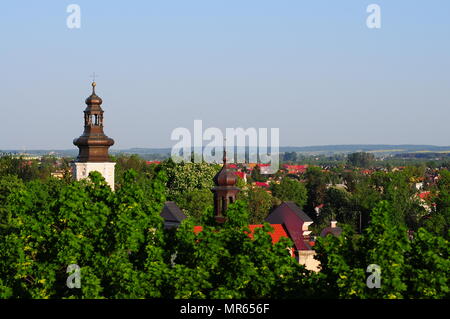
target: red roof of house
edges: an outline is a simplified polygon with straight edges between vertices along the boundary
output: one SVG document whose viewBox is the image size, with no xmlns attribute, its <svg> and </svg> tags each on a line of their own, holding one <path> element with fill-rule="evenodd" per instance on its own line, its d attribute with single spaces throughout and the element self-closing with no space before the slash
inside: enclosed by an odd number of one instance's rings
<svg viewBox="0 0 450 319">
<path fill-rule="evenodd" d="M 309 166 L 307 165 L 295 165 L 283 164 L 284 169 L 285 168 L 292 169 L 305 169 Z"/>
<path fill-rule="evenodd" d="M 430 191 L 424 191 L 426 192 L 421 192 L 419 195 L 420 198 L 425 200 L 429 198 L 431 193 Z"/>
<path fill-rule="evenodd" d="M 264 187 L 268 188 L 269 186 L 267 183 L 263 182 L 255 182 L 255 185 L 259 187 Z"/>
<path fill-rule="evenodd" d="M 293 165 L 283 164 L 283 168 L 287 169 L 290 172 L 298 172 L 303 173 L 307 171 L 308 165 Z"/>
<path fill-rule="evenodd" d="M 238 168 L 236 164 L 228 164 L 227 167 L 230 168 L 237 169 Z"/>
<path fill-rule="evenodd" d="M 289 238 L 282 224 L 271 224 L 272 228 L 273 226 L 273 231 L 269 233 L 272 239 L 272 243 L 274 244 L 278 242 L 279 242 L 282 237 Z M 248 225 L 248 226 L 250 230 L 249 237 L 253 239 L 253 234 L 255 229 L 257 228 L 261 228 L 264 226 L 261 224 L 257 224 L 253 225 Z M 203 227 L 201 226 L 194 226 L 194 233 L 196 234 L 200 233 L 203 229 Z"/>
<path fill-rule="evenodd" d="M 293 240 L 296 250 L 310 250 L 311 248 L 308 243 L 307 239 L 303 235 L 303 225 L 305 222 L 309 224 L 312 223 L 311 218 L 298 207 L 295 203 L 291 202 L 284 202 L 274 210 L 266 219 L 269 223 L 278 224 L 283 224 L 290 238 Z"/>
<path fill-rule="evenodd" d="M 201 226 L 194 226 L 194 233 L 196 234 L 200 233 L 203 229 L 203 227 Z"/>
<path fill-rule="evenodd" d="M 150 165 L 151 164 L 159 164 L 162 162 L 158 161 L 146 161 L 146 164 Z"/>
<path fill-rule="evenodd" d="M 257 166 L 260 167 L 267 167 L 271 165 L 272 164 L 258 163 L 249 163 L 245 165 L 247 168 L 247 169 L 251 170 L 255 167 Z"/>
<path fill-rule="evenodd" d="M 234 172 L 235 175 L 243 179 L 245 178 L 245 173 L 243 172 Z"/>
<path fill-rule="evenodd" d="M 269 233 L 272 238 L 272 243 L 274 244 L 278 242 L 282 237 L 288 238 L 288 236 L 282 224 L 272 224 L 270 225 L 274 228 L 273 232 Z M 253 239 L 253 234 L 255 229 L 257 228 L 261 228 L 264 226 L 261 224 L 258 224 L 254 225 L 249 225 L 249 228 L 251 232 L 248 236 Z"/>
</svg>

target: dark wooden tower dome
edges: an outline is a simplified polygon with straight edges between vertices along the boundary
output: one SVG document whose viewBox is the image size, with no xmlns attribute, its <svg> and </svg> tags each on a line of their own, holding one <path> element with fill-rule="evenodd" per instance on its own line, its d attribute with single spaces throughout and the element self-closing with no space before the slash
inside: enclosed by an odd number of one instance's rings
<svg viewBox="0 0 450 319">
<path fill-rule="evenodd" d="M 114 144 L 114 140 L 105 135 L 103 131 L 103 114 L 104 112 L 100 105 L 102 104 L 102 99 L 96 95 L 95 90 L 96 83 L 92 82 L 92 93 L 86 100 L 87 107 L 84 111 L 84 131 L 82 135 L 74 140 L 73 144 L 79 148 L 79 154 L 76 160 L 78 162 L 109 162 L 108 148 Z"/>
</svg>

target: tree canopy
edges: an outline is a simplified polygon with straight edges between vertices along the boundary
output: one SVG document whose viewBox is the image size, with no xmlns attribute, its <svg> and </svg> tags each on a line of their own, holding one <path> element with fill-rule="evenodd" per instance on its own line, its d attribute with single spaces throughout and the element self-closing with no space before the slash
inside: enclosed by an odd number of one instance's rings
<svg viewBox="0 0 450 319">
<path fill-rule="evenodd" d="M 306 175 L 306 192 L 302 182 L 284 177 L 278 187 L 272 187 L 273 196 L 263 189 L 243 184 L 242 196 L 228 208 L 226 223 L 216 225 L 207 192 L 218 167 L 205 164 L 186 165 L 167 162 L 151 168 L 134 159 L 124 159 L 118 171 L 116 189 L 113 193 L 99 172 L 91 173 L 89 179 L 80 181 L 42 177 L 30 178 L 7 166 L 16 164 L 5 161 L 0 178 L 0 297 L 5 298 L 449 298 L 449 241 L 450 173 L 442 169 L 430 193 L 435 199 L 428 211 L 421 207 L 412 179 L 424 173 L 418 169 L 359 176 L 351 190 L 327 185 L 330 179 L 318 168 L 309 169 Z M 273 228 L 263 220 L 277 199 L 308 203 L 325 203 L 320 216 L 325 224 L 332 216 L 343 224 L 344 232 L 338 237 L 318 238 L 314 247 L 321 268 L 319 273 L 308 271 L 290 255 L 291 241 L 285 237 L 273 245 L 270 234 Z M 169 199 L 185 202 L 185 209 L 193 215 L 175 229 L 165 230 L 160 215 L 164 202 Z M 78 265 L 81 277 L 80 288 L 68 288 L 69 265 Z M 368 288 L 370 264 L 379 267 L 381 288 Z M 361 234 L 355 224 L 359 212 L 363 212 L 366 219 Z M 251 235 L 248 225 L 254 223 L 265 224 Z"/>
</svg>

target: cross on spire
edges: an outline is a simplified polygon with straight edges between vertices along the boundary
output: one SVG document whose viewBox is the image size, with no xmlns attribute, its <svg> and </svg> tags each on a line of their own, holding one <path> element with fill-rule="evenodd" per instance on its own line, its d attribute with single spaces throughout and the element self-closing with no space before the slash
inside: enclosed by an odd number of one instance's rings
<svg viewBox="0 0 450 319">
<path fill-rule="evenodd" d="M 89 76 L 93 78 L 93 82 L 95 82 L 95 78 L 99 76 L 95 74 L 95 73 L 94 71 L 92 75 Z"/>
<path fill-rule="evenodd" d="M 92 87 L 92 94 L 95 94 L 95 87 L 96 85 L 95 78 L 99 76 L 95 74 L 95 73 L 94 71 L 92 75 L 89 76 L 93 78 Z"/>
</svg>

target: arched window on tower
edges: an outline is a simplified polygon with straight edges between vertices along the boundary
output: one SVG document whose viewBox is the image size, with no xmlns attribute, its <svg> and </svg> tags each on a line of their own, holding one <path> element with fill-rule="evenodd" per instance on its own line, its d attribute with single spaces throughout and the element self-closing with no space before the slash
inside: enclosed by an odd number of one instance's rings
<svg viewBox="0 0 450 319">
<path fill-rule="evenodd" d="M 222 205 L 221 210 L 223 215 L 224 215 L 227 208 L 227 202 L 226 197 L 222 197 Z"/>
</svg>

